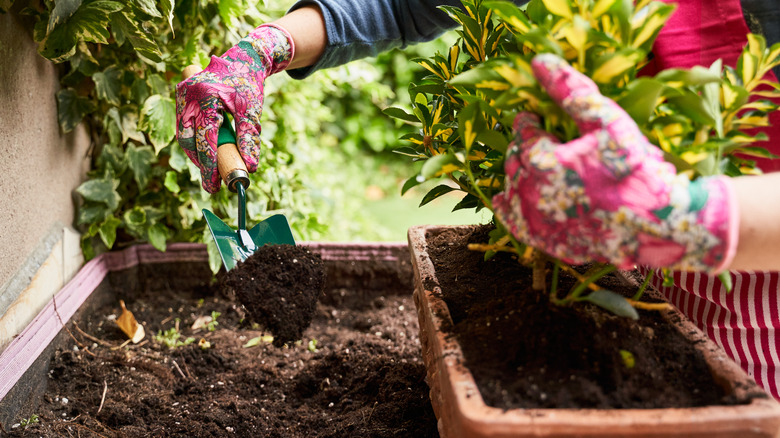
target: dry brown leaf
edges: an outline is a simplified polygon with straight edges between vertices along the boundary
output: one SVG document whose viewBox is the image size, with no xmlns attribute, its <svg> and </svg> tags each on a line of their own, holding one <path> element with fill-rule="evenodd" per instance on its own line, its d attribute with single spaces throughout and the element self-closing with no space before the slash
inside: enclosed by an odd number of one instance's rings
<svg viewBox="0 0 780 438">
<path fill-rule="evenodd" d="M 141 341 L 145 335 L 144 326 L 138 323 L 132 313 L 127 309 L 123 300 L 120 300 L 120 305 L 122 309 L 122 314 L 117 318 L 116 322 L 119 327 L 135 345 L 136 344 Z"/>
</svg>

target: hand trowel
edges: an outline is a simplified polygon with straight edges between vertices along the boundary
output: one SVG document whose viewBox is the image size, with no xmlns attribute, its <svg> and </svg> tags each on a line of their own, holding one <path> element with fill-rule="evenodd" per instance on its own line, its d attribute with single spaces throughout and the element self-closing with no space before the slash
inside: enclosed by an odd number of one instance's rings
<svg viewBox="0 0 780 438">
<path fill-rule="evenodd" d="M 230 271 L 239 262 L 245 260 L 261 246 L 269 244 L 284 244 L 295 245 L 289 224 L 284 215 L 277 214 L 270 217 L 247 230 L 246 225 L 246 191 L 250 183 L 249 175 L 246 166 L 237 149 L 235 133 L 226 116 L 218 134 L 217 164 L 220 175 L 230 191 L 238 194 L 238 229 L 232 228 L 207 209 L 202 210 L 205 219 L 215 241 L 225 269 Z M 186 79 L 202 70 L 197 66 L 192 65 L 185 68 L 182 73 L 183 79 Z"/>
</svg>

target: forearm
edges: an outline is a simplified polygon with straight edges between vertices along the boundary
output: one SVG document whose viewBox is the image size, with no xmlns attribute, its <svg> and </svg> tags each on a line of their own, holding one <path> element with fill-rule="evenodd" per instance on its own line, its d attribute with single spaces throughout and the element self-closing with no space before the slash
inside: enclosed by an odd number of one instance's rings
<svg viewBox="0 0 780 438">
<path fill-rule="evenodd" d="M 462 5 L 459 0 L 299 0 L 279 25 L 286 26 L 299 26 L 298 35 L 294 35 L 296 50 L 301 41 L 314 43 L 312 52 L 299 55 L 287 72 L 296 79 L 303 78 L 318 70 L 344 64 L 354 60 L 377 55 L 393 48 L 404 47 L 410 44 L 431 40 L 455 25 L 454 21 L 437 7 L 444 5 Z M 310 20 L 304 20 L 304 15 L 297 15 L 298 11 L 309 8 L 308 13 L 317 12 L 317 16 L 309 15 Z M 308 28 L 313 24 L 317 24 L 315 29 Z"/>
<path fill-rule="evenodd" d="M 735 270 L 780 270 L 780 172 L 758 176 L 746 176 L 732 179 L 737 199 L 740 218 L 739 229 L 739 237 L 736 254 L 729 268 Z"/>
<path fill-rule="evenodd" d="M 311 66 L 317 61 L 324 51 L 327 43 L 327 38 L 324 18 L 321 10 L 316 5 L 310 5 L 295 10 L 271 23 L 281 26 L 289 32 L 293 40 L 295 48 L 294 56 L 287 69 L 293 69 Z"/>
</svg>

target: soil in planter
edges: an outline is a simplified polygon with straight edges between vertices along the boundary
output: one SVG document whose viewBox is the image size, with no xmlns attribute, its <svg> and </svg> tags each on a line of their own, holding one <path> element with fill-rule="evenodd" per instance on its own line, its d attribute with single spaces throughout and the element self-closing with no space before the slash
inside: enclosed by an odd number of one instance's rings
<svg viewBox="0 0 780 438">
<path fill-rule="evenodd" d="M 467 366 L 473 375 L 486 404 L 501 408 L 663 408 L 746 403 L 750 400 L 734 400 L 714 381 L 702 356 L 655 311 L 640 311 L 639 321 L 618 317 L 591 304 L 562 307 L 551 304 L 546 296 L 531 290 L 531 271 L 521 267 L 514 256 L 502 253 L 485 262 L 483 253 L 466 250 L 466 244 L 488 242 L 487 226 L 445 231 L 428 237 L 428 247 L 454 326 L 445 328 L 462 346 Z M 632 296 L 636 290 L 614 276 L 606 288 Z M 572 284 L 570 277 L 562 287 Z"/>
<path fill-rule="evenodd" d="M 9 436 L 50 437 L 170 437 L 438 437 L 435 417 L 431 407 L 421 358 L 417 321 L 410 289 L 327 288 L 315 310 L 311 325 L 303 332 L 303 341 L 279 348 L 262 339 L 257 346 L 245 347 L 250 340 L 268 334 L 260 326 L 248 323 L 241 305 L 232 298 L 219 295 L 215 286 L 186 291 L 176 290 L 174 279 L 196 274 L 180 268 L 162 274 L 146 292 L 134 292 L 123 297 L 138 321 L 145 325 L 148 339 L 141 344 L 119 347 L 126 340 L 113 320 L 120 310 L 115 300 L 85 312 L 79 326 L 68 325 L 78 344 L 69 338 L 66 346 L 57 351 L 50 366 L 48 390 L 41 405 L 35 411 L 41 422 L 28 427 L 3 425 Z M 191 337 L 193 342 L 172 350 L 150 339 L 156 333 L 178 326 L 182 342 Z M 220 311 L 214 331 L 190 328 L 195 319 Z M 198 346 L 201 339 L 211 345 L 206 350 Z"/>
<path fill-rule="evenodd" d="M 227 288 L 227 293 L 234 293 L 247 310 L 249 319 L 260 324 L 269 330 L 274 337 L 273 344 L 278 347 L 300 340 L 303 332 L 310 324 L 325 283 L 324 265 L 321 257 L 311 252 L 305 247 L 293 245 L 264 245 L 244 261 L 239 263 L 222 278 L 222 287 Z"/>
</svg>

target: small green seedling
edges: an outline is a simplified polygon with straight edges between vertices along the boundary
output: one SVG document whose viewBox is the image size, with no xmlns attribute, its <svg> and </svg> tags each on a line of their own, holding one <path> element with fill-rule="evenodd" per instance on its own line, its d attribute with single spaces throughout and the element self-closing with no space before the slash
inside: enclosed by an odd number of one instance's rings
<svg viewBox="0 0 780 438">
<path fill-rule="evenodd" d="M 632 369 L 636 366 L 636 361 L 635 357 L 630 351 L 624 350 L 621 349 L 619 352 L 624 365 L 627 369 Z"/>
<path fill-rule="evenodd" d="M 315 352 L 317 351 L 317 347 L 318 341 L 315 339 L 311 339 L 308 343 L 308 350 L 311 352 Z"/>
<path fill-rule="evenodd" d="M 160 343 L 166 345 L 170 349 L 174 349 L 183 346 L 188 345 L 195 342 L 195 338 L 189 337 L 182 341 L 180 339 L 182 335 L 177 328 L 179 320 L 177 317 L 176 322 L 176 326 L 169 329 L 165 331 L 158 331 L 157 335 L 154 336 L 154 340 Z"/>
<path fill-rule="evenodd" d="M 247 343 L 242 346 L 245 348 L 250 348 L 258 345 L 261 343 L 265 343 L 269 344 L 273 342 L 274 338 L 270 335 L 262 335 L 264 336 L 260 336 L 250 339 Z"/>
<path fill-rule="evenodd" d="M 32 414 L 29 418 L 20 420 L 20 425 L 25 428 L 34 424 L 38 424 L 40 421 L 38 415 L 34 414 Z"/>
<path fill-rule="evenodd" d="M 207 323 L 206 327 L 208 331 L 212 332 L 216 330 L 216 326 L 220 324 L 217 322 L 217 318 L 222 314 L 220 312 L 212 311 L 211 314 L 211 322 Z"/>
</svg>

